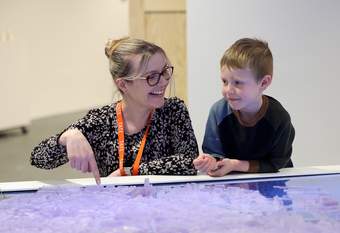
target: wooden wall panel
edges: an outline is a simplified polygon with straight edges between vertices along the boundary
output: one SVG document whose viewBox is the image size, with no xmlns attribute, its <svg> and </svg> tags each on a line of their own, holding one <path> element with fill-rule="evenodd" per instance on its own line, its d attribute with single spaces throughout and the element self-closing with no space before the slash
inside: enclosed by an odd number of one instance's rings
<svg viewBox="0 0 340 233">
<path fill-rule="evenodd" d="M 157 44 L 161 46 L 166 52 L 173 65 L 175 70 L 174 74 L 175 88 L 172 88 L 171 92 L 182 99 L 187 103 L 187 75 L 186 71 L 187 67 L 186 58 L 186 16 L 185 5 L 186 1 L 182 0 L 174 0 L 170 1 L 166 0 L 130 0 L 130 36 L 144 39 Z"/>
<path fill-rule="evenodd" d="M 166 52 L 168 56 L 174 67 L 175 94 L 179 97 L 186 101 L 187 97 L 186 64 L 186 40 L 185 27 L 186 22 L 184 13 L 171 12 L 167 13 L 160 13 L 147 13 L 146 16 L 145 26 L 146 24 L 145 39 L 151 41 L 161 46 Z"/>
<path fill-rule="evenodd" d="M 149 12 L 163 11 L 167 12 L 181 11 L 185 11 L 186 7 L 186 1 L 184 0 L 144 0 L 144 8 L 146 12 L 151 11 Z"/>
</svg>

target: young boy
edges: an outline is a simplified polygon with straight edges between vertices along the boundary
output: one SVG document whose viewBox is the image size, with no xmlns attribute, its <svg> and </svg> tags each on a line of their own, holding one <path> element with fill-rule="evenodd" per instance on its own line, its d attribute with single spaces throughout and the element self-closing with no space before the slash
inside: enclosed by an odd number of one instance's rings
<svg viewBox="0 0 340 233">
<path fill-rule="evenodd" d="M 281 168 L 293 166 L 291 159 L 292 148 L 295 132 L 288 113 L 277 100 L 263 93 L 271 83 L 273 74 L 273 58 L 267 42 L 256 39 L 243 38 L 235 42 L 230 48 L 226 50 L 220 62 L 221 72 L 221 79 L 223 84 L 222 93 L 224 98 L 216 102 L 210 110 L 202 148 L 204 153 L 193 161 L 196 169 L 211 176 L 223 176 L 233 171 L 255 173 L 276 172 Z"/>
</svg>

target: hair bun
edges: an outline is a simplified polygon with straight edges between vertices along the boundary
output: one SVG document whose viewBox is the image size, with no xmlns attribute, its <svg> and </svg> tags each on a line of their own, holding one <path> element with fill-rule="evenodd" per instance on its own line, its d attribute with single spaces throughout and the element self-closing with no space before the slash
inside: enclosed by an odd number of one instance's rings
<svg viewBox="0 0 340 233">
<path fill-rule="evenodd" d="M 105 55 L 109 58 L 111 57 L 115 49 L 119 46 L 120 42 L 122 42 L 122 41 L 127 39 L 130 37 L 124 37 L 116 40 L 110 39 L 109 38 L 105 46 Z"/>
</svg>

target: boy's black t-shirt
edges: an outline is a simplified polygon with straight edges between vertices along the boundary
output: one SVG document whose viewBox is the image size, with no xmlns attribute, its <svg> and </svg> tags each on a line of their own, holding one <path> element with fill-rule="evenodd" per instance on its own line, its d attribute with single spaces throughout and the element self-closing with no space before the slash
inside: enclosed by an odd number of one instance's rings
<svg viewBox="0 0 340 233">
<path fill-rule="evenodd" d="M 262 117 L 252 126 L 246 126 L 241 123 L 235 112 L 233 112 L 226 101 L 222 99 L 215 103 L 211 108 L 207 124 L 203 145 L 203 151 L 217 157 L 244 160 L 250 161 L 250 167 L 249 172 L 277 172 L 280 168 L 293 166 L 292 162 L 290 158 L 292 153 L 292 145 L 295 135 L 294 127 L 292 126 L 289 114 L 277 100 L 269 96 L 264 96 L 268 104 L 267 108 Z"/>
</svg>

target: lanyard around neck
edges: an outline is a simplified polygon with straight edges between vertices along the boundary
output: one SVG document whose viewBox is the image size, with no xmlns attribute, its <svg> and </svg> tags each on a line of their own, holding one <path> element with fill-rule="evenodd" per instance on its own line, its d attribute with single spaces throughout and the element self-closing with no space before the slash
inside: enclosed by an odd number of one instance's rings
<svg viewBox="0 0 340 233">
<path fill-rule="evenodd" d="M 126 174 L 124 168 L 124 155 L 125 151 L 124 140 L 124 127 L 122 111 L 122 102 L 118 102 L 116 105 L 116 111 L 118 127 L 118 144 L 119 150 L 118 148 L 119 156 L 119 165 L 120 175 L 122 176 L 126 176 Z M 150 129 L 152 112 L 151 112 L 148 117 L 146 130 L 142 139 L 140 145 L 137 155 L 132 167 L 132 175 L 138 175 L 139 166 L 144 148 L 145 147 L 146 139 Z"/>
</svg>

